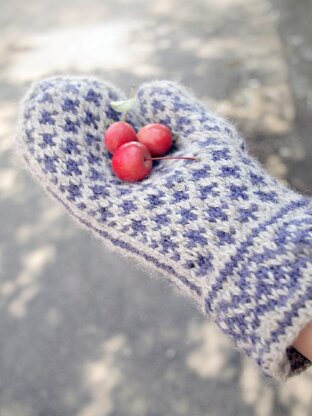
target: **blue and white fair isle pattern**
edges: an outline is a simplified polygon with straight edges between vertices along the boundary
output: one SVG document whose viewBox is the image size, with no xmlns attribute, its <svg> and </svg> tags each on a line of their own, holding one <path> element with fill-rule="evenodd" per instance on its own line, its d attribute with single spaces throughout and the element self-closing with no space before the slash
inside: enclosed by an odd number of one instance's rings
<svg viewBox="0 0 312 416">
<path fill-rule="evenodd" d="M 156 161 L 151 176 L 139 183 L 123 183 L 112 174 L 111 157 L 103 147 L 103 136 L 108 126 L 121 118 L 110 106 L 111 101 L 125 98 L 121 92 L 110 84 L 91 77 L 57 76 L 38 82 L 27 93 L 21 106 L 17 139 L 17 146 L 32 174 L 51 195 L 62 203 L 73 217 L 102 240 L 109 248 L 138 260 L 141 264 L 159 272 L 187 296 L 191 297 L 205 314 L 212 318 L 232 340 L 234 346 L 248 355 L 268 377 L 281 381 L 300 372 L 312 364 L 290 346 L 300 331 L 312 318 L 312 207 L 311 200 L 290 190 L 268 175 L 256 160 L 248 155 L 244 141 L 231 124 L 212 113 L 182 87 L 170 81 L 159 81 L 143 84 L 137 91 L 135 108 L 127 114 L 127 120 L 137 129 L 146 123 L 159 122 L 171 128 L 175 142 L 171 154 L 198 157 L 196 161 Z"/>
</svg>

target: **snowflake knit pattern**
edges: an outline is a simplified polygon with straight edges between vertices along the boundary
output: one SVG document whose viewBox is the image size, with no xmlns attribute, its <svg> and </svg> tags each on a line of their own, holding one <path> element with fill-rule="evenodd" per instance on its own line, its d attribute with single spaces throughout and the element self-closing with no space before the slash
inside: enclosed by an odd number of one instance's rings
<svg viewBox="0 0 312 416">
<path fill-rule="evenodd" d="M 291 346 L 300 331 L 312 318 L 312 200 L 289 189 L 267 174 L 257 161 L 248 154 L 244 141 L 229 122 L 215 115 L 184 88 L 170 81 L 157 81 L 143 84 L 138 88 L 134 109 L 128 112 L 127 119 L 136 129 L 145 124 L 158 122 L 166 125 L 172 130 L 174 143 L 171 153 L 176 156 L 196 156 L 198 160 L 157 161 L 148 179 L 135 183 L 122 182 L 112 174 L 111 157 L 103 147 L 103 136 L 109 125 L 121 118 L 111 107 L 109 102 L 125 98 L 121 91 L 108 83 L 92 77 L 58 76 L 43 80 L 32 86 L 22 101 L 17 138 L 17 147 L 31 172 L 49 194 L 62 203 L 77 222 L 91 231 L 105 243 L 107 247 L 137 260 L 141 264 L 162 275 L 185 295 L 193 299 L 203 313 L 212 318 L 233 341 L 233 346 L 247 354 L 269 378 L 284 382 L 288 377 L 301 372 L 312 364 Z"/>
</svg>

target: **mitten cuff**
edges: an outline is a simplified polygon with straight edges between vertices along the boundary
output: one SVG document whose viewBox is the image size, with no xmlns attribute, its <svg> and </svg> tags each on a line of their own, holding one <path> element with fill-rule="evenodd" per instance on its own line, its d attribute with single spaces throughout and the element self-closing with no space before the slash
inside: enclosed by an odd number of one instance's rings
<svg viewBox="0 0 312 416">
<path fill-rule="evenodd" d="M 282 219 L 277 222 L 273 240 L 263 252 L 263 259 L 265 266 L 260 261 L 258 269 L 260 279 L 259 283 L 267 281 L 266 290 L 258 291 L 258 301 L 260 306 L 257 312 L 260 318 L 257 333 L 261 341 L 256 348 L 258 361 L 266 374 L 282 381 L 291 376 L 299 374 L 309 367 L 312 363 L 291 346 L 301 331 L 312 319 L 312 208 L 310 199 L 303 198 L 293 205 L 294 209 Z"/>
<path fill-rule="evenodd" d="M 265 375 L 278 381 L 284 381 L 289 377 L 299 373 L 309 367 L 312 363 L 303 357 L 299 360 L 300 354 L 291 347 L 301 330 L 312 320 L 312 208 L 310 200 L 302 197 L 282 207 L 272 219 L 258 225 L 248 243 L 243 242 L 231 260 L 232 264 L 225 267 L 227 272 L 226 279 L 222 280 L 222 274 L 217 283 L 218 291 L 212 291 L 206 300 L 206 309 L 216 320 L 221 329 L 232 338 L 237 347 L 242 350 L 259 365 Z"/>
</svg>

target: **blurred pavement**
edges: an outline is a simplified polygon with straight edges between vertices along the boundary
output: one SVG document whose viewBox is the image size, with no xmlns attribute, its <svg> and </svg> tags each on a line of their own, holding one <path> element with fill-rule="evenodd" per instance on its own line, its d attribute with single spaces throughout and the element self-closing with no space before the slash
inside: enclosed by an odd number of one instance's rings
<svg viewBox="0 0 312 416">
<path fill-rule="evenodd" d="M 232 120 L 245 135 L 251 152 L 257 156 L 272 174 L 304 193 L 312 195 L 312 2 L 308 0 L 157 0 L 61 0 L 39 1 L 6 0 L 1 4 L 0 27 L 0 231 L 0 416 L 307 416 L 312 414 L 312 369 L 280 386 L 267 382 L 253 364 L 239 354 L 213 324 L 203 319 L 192 305 L 179 296 L 162 279 L 152 279 L 136 266 L 107 252 L 89 235 L 75 226 L 61 207 L 49 199 L 21 167 L 21 163 L 12 151 L 18 102 L 31 82 L 52 74 L 92 74 L 112 81 L 129 93 L 131 86 L 150 79 L 165 78 L 181 81 L 214 109 Z"/>
</svg>

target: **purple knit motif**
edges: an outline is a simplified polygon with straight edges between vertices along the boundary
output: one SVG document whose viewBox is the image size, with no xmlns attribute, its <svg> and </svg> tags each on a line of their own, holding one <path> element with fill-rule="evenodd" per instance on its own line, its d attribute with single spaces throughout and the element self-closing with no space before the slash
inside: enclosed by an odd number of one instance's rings
<svg viewBox="0 0 312 416">
<path fill-rule="evenodd" d="M 180 86 L 168 81 L 161 81 L 142 85 L 137 92 L 135 108 L 127 113 L 127 120 L 136 130 L 142 125 L 154 122 L 166 124 L 172 130 L 174 143 L 171 152 L 176 156 L 196 156 L 197 160 L 160 161 L 155 163 L 151 175 L 141 182 L 129 184 L 121 181 L 112 174 L 110 154 L 103 148 L 103 136 L 107 127 L 121 117 L 110 105 L 110 101 L 125 98 L 119 90 L 94 78 L 72 77 L 54 77 L 35 84 L 23 101 L 18 139 L 19 148 L 31 172 L 51 195 L 63 204 L 70 214 L 84 226 L 104 241 L 107 245 L 157 271 L 195 301 L 203 312 L 212 317 L 224 332 L 230 336 L 235 345 L 255 361 L 267 376 L 281 380 L 308 367 L 306 359 L 300 367 L 298 357 L 291 348 L 291 344 L 312 315 L 312 299 L 311 246 L 312 230 L 311 201 L 287 188 L 269 176 L 257 162 L 248 155 L 243 139 L 229 123 L 212 113 Z M 297 364 L 290 362 L 293 356 Z"/>
</svg>

